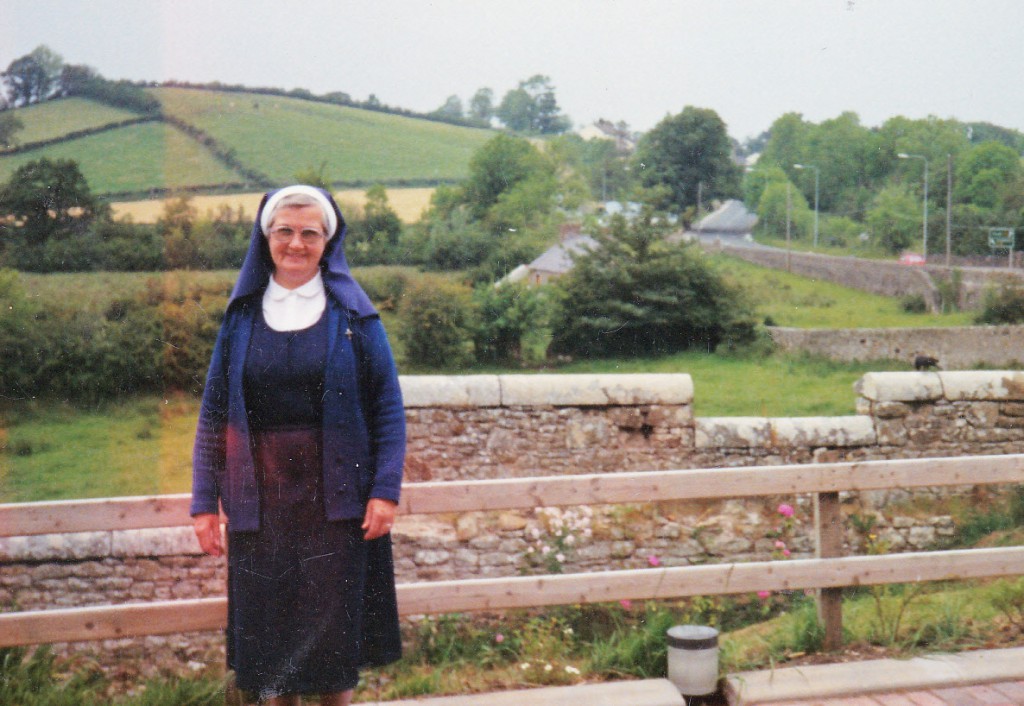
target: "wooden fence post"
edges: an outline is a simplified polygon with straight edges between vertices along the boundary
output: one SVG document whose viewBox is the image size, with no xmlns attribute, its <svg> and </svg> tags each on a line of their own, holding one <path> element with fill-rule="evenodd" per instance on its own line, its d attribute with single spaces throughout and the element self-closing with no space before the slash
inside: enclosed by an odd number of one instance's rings
<svg viewBox="0 0 1024 706">
<path fill-rule="evenodd" d="M 843 527 L 838 492 L 822 492 L 815 494 L 814 508 L 816 539 L 816 557 L 821 558 L 837 558 L 843 556 Z M 823 649 L 827 651 L 839 650 L 843 644 L 842 598 L 843 588 L 824 588 L 817 591 L 818 614 L 825 630 Z"/>
</svg>

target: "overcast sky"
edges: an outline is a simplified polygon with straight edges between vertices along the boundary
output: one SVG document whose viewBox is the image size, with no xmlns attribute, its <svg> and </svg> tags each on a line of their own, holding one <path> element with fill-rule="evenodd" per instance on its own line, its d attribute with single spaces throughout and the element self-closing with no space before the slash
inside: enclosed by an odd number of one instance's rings
<svg viewBox="0 0 1024 706">
<path fill-rule="evenodd" d="M 645 130 L 689 104 L 716 110 L 738 140 L 758 134 L 785 112 L 796 111 L 815 123 L 852 109 L 871 127 L 896 114 L 918 119 L 930 115 L 991 122 L 1024 131 L 1024 0 L 597 0 L 357 0 L 0 0 L 0 68 L 44 43 L 69 62 L 90 65 L 107 78 L 206 81 L 345 92 L 360 101 L 373 92 L 383 103 L 420 111 L 434 110 L 454 93 L 466 102 L 479 87 L 492 87 L 498 100 L 519 81 L 539 73 L 551 77 L 561 106 L 577 126 L 601 118 L 627 121 L 634 130 Z"/>
</svg>

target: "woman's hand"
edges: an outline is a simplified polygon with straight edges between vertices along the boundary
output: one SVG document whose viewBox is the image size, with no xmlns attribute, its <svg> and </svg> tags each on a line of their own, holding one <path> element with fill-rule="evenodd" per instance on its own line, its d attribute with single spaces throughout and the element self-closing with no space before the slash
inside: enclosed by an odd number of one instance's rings
<svg viewBox="0 0 1024 706">
<path fill-rule="evenodd" d="M 378 538 L 390 532 L 395 519 L 396 505 L 393 501 L 380 498 L 371 498 L 368 503 L 364 521 L 361 527 L 365 530 L 364 539 L 368 541 Z"/>
<path fill-rule="evenodd" d="M 212 513 L 195 515 L 193 523 L 193 528 L 203 551 L 213 556 L 220 556 L 223 554 L 222 539 L 219 515 Z"/>
</svg>

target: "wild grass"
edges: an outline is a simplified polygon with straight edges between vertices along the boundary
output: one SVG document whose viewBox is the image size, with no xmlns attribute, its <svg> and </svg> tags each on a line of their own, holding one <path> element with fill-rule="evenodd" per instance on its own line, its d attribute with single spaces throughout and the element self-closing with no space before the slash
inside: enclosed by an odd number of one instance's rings
<svg viewBox="0 0 1024 706">
<path fill-rule="evenodd" d="M 75 131 L 103 126 L 129 119 L 139 117 L 137 113 L 119 108 L 104 105 L 85 98 L 73 97 L 51 100 L 17 109 L 15 114 L 24 124 L 24 128 L 16 133 L 15 138 L 19 144 L 23 144 L 56 138 Z"/>
<path fill-rule="evenodd" d="M 0 440 L 0 502 L 16 502 L 189 492 L 191 480 L 191 449 L 198 409 L 197 399 L 178 397 L 145 397 L 103 404 L 94 409 L 83 409 L 60 403 L 23 402 L 6 408 Z"/>
<path fill-rule="evenodd" d="M 207 186 L 241 181 L 240 176 L 217 161 L 210 152 L 182 132 L 166 124 L 151 122 L 125 127 L 13 155 L 0 156 L 0 181 L 8 181 L 18 167 L 41 158 L 76 160 L 93 193 L 100 194 L 168 187 L 172 188 L 192 185 Z"/>
<path fill-rule="evenodd" d="M 177 88 L 148 89 L 162 102 L 165 111 L 201 128 L 234 152 L 244 164 L 265 174 L 275 181 L 288 182 L 299 171 L 324 164 L 324 172 L 332 181 L 393 182 L 397 180 L 448 180 L 466 178 L 471 154 L 492 136 L 492 132 L 340 106 L 283 97 Z"/>
<path fill-rule="evenodd" d="M 964 326 L 973 324 L 973 315 L 967 311 L 942 314 L 904 312 L 898 298 L 871 294 L 863 291 L 752 264 L 739 259 L 723 255 L 716 255 L 708 258 L 729 280 L 741 286 L 755 304 L 758 317 L 761 321 L 769 321 L 778 326 L 802 328 L 863 328 Z"/>
</svg>

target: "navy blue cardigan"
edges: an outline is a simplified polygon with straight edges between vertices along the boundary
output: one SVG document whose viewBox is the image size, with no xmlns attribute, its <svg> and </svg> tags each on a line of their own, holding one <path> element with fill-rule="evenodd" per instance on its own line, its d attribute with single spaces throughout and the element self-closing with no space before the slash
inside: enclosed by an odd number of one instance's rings
<svg viewBox="0 0 1024 706">
<path fill-rule="evenodd" d="M 368 498 L 381 498 L 398 502 L 405 454 L 405 417 L 397 373 L 382 323 L 376 314 L 363 315 L 347 310 L 327 288 L 328 354 L 324 387 L 323 426 L 323 473 L 325 510 L 328 520 L 363 518 Z M 214 349 L 199 416 L 193 458 L 193 494 L 190 514 L 217 513 L 219 500 L 227 516 L 229 531 L 253 531 L 259 528 L 259 497 L 249 428 L 245 408 L 242 375 L 254 319 L 261 307 L 261 291 L 232 301 L 228 309 Z"/>
</svg>

